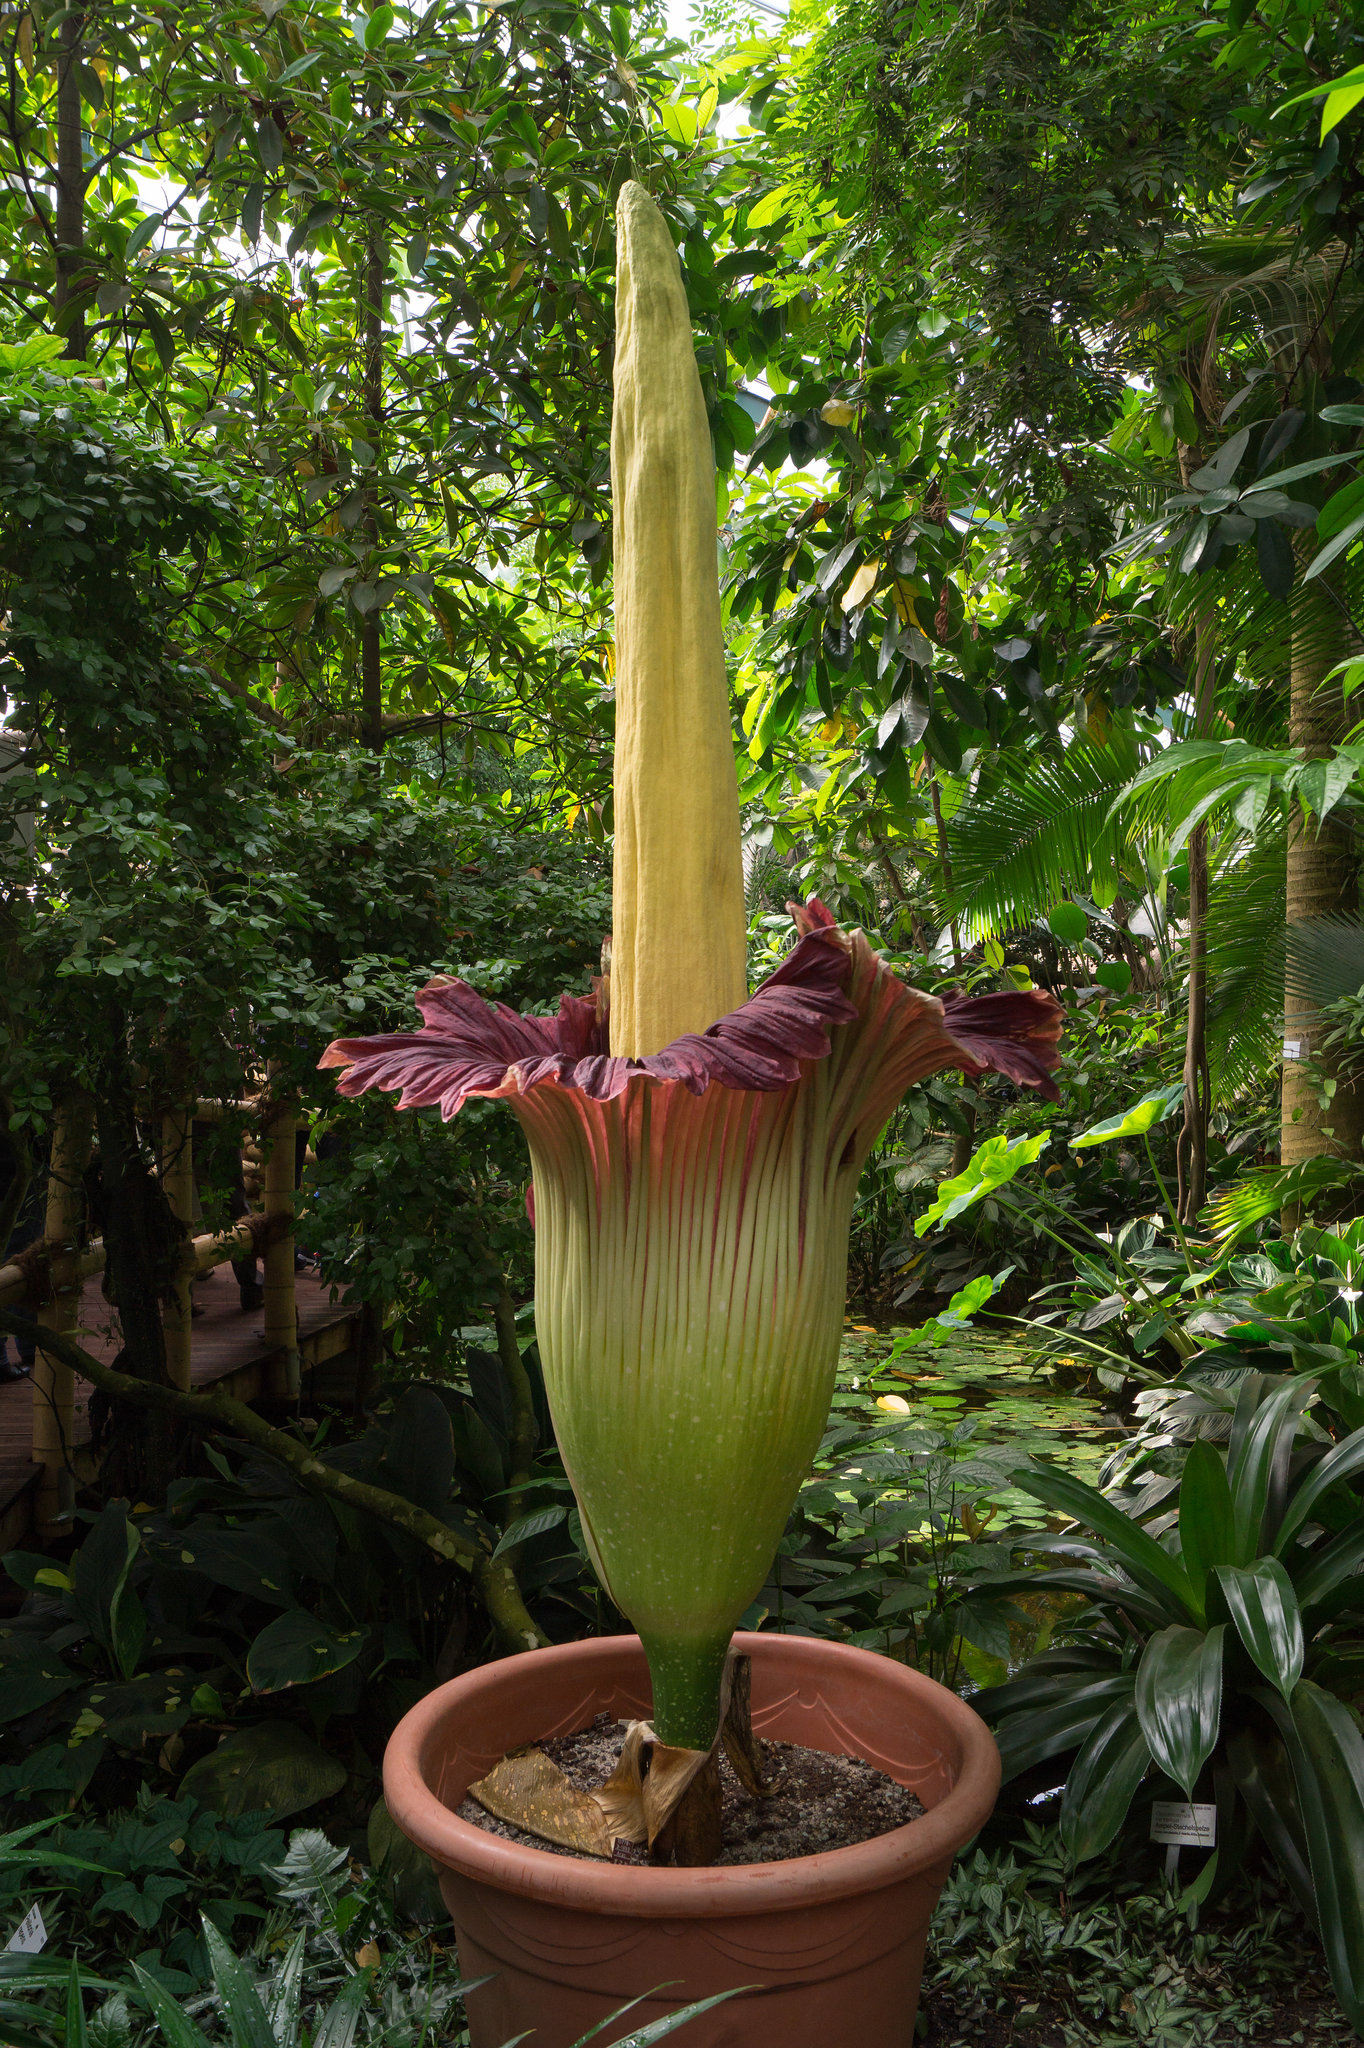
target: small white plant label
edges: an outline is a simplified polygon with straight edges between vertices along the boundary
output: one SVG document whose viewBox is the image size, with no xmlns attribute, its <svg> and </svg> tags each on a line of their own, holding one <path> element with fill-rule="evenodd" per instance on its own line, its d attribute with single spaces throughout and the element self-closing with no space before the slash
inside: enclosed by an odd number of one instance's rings
<svg viewBox="0 0 1364 2048">
<path fill-rule="evenodd" d="M 1301 1039 L 1293 1038 L 1283 1040 L 1283 1060 L 1288 1061 L 1298 1061 L 1303 1057 Z"/>
<path fill-rule="evenodd" d="M 46 1944 L 48 1936 L 39 1906 L 35 1903 L 29 1910 L 7 1943 L 5 1952 L 36 1953 L 42 1950 Z"/>
<path fill-rule="evenodd" d="M 1150 1839 L 1159 1844 L 1211 1849 L 1216 1845 L 1216 1805 L 1211 1803 L 1157 1802 L 1152 1807 Z"/>
</svg>

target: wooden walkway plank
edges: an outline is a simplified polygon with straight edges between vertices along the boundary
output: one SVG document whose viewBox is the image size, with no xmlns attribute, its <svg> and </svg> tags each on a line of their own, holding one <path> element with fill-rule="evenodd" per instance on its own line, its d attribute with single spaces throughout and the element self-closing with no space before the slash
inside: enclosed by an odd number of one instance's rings
<svg viewBox="0 0 1364 2048">
<path fill-rule="evenodd" d="M 238 1285 L 230 1267 L 224 1264 L 193 1284 L 192 1295 L 196 1310 L 192 1338 L 192 1385 L 200 1386 L 234 1380 L 231 1393 L 248 1400 L 266 1390 L 266 1369 L 275 1353 L 265 1340 L 263 1308 L 241 1310 Z M 32 1494 L 39 1471 L 32 1458 L 34 1388 L 30 1377 L 0 1384 L 0 1550 L 25 1539 L 31 1527 Z M 347 1307 L 332 1298 L 332 1288 L 302 1270 L 295 1277 L 298 1317 L 298 1342 L 306 1360 L 323 1360 L 350 1348 L 350 1327 L 359 1317 L 359 1307 Z M 113 1364 L 121 1345 L 116 1311 L 104 1300 L 98 1275 L 85 1283 L 74 1338 L 98 1360 Z M 76 1380 L 73 1446 L 77 1452 L 89 1444 L 88 1382 Z"/>
</svg>

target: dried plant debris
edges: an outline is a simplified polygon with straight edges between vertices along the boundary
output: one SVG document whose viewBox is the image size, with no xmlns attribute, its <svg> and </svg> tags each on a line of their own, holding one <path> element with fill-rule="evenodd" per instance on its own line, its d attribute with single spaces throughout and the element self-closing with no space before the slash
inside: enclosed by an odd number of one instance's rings
<svg viewBox="0 0 1364 2048">
<path fill-rule="evenodd" d="M 761 1767 L 771 1788 L 767 1797 L 756 1797 L 747 1789 L 724 1751 L 718 1756 L 722 1846 L 715 1860 L 720 1867 L 787 1860 L 851 1845 L 883 1835 L 920 1817 L 924 1810 L 915 1794 L 861 1759 L 784 1743 L 761 1743 Z M 647 1725 L 617 1721 L 604 1714 L 579 1733 L 546 1740 L 539 1753 L 579 1795 L 605 1794 L 629 1737 Z M 507 1839 L 554 1854 L 583 1856 L 603 1853 L 567 1845 L 508 1820 L 469 1796 L 458 1809 L 459 1817 Z M 612 1861 L 644 1865 L 651 1859 L 643 1841 L 632 1843 L 621 1835 L 610 1852 Z"/>
</svg>

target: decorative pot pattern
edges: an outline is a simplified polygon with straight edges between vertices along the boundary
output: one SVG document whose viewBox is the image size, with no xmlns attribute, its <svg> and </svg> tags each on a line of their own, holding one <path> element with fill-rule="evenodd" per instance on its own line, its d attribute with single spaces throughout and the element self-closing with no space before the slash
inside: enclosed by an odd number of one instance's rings
<svg viewBox="0 0 1364 2048">
<path fill-rule="evenodd" d="M 558 1856 L 512 1843 L 456 1818 L 467 1787 L 511 1748 L 581 1728 L 602 1710 L 622 1719 L 648 1716 L 650 1696 L 645 1658 L 637 1637 L 600 1638 L 509 1658 L 464 1675 L 429 1695 L 398 1725 L 384 1759 L 385 1796 L 394 1821 L 435 1860 L 456 1930 L 462 1977 L 492 1976 L 467 2002 L 472 2048 L 493 2048 L 534 2027 L 534 2048 L 567 2048 L 629 1999 L 643 1998 L 613 2037 L 688 2002 L 741 1984 L 754 1988 L 688 2025 L 677 2039 L 696 2048 L 911 2048 L 928 1923 L 954 1853 L 976 1833 L 993 1806 L 999 1783 L 999 1757 L 985 1724 L 951 1691 L 886 1657 L 805 1637 L 737 1635 L 734 1647 L 752 1657 L 753 1721 L 760 1736 L 861 1756 L 915 1791 L 928 1811 L 921 1820 L 863 1844 L 779 1863 L 712 1869 L 647 1869 Z"/>
</svg>

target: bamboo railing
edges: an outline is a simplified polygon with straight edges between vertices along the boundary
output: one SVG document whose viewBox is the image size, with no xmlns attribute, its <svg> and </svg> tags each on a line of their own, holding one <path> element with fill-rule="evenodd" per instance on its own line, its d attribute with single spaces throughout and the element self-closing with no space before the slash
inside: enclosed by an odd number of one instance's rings
<svg viewBox="0 0 1364 2048">
<path fill-rule="evenodd" d="M 43 1331 L 69 1336 L 78 1326 L 82 1285 L 106 1264 L 103 1242 L 80 1243 L 84 1212 L 83 1174 L 91 1156 L 93 1119 L 89 1100 L 75 1097 L 59 1107 L 53 1125 L 43 1240 L 0 1267 L 0 1306 L 36 1302 L 37 1339 L 33 1372 L 32 1457 L 39 1469 L 34 1518 L 40 1531 L 48 1529 L 74 1505 L 74 1381 L 71 1369 L 43 1348 Z M 173 1387 L 188 1392 L 192 1383 L 192 1281 L 223 1263 L 256 1254 L 264 1260 L 264 1339 L 270 1354 L 268 1394 L 296 1400 L 301 1386 L 293 1241 L 296 1103 L 271 1103 L 262 1122 L 263 1211 L 245 1216 L 226 1231 L 186 1235 L 170 1297 L 163 1311 L 168 1376 Z M 193 1129 L 194 1120 L 219 1121 L 228 1105 L 208 1102 L 185 1105 L 162 1114 L 160 1175 L 172 1213 L 190 1230 L 195 1204 Z"/>
</svg>

